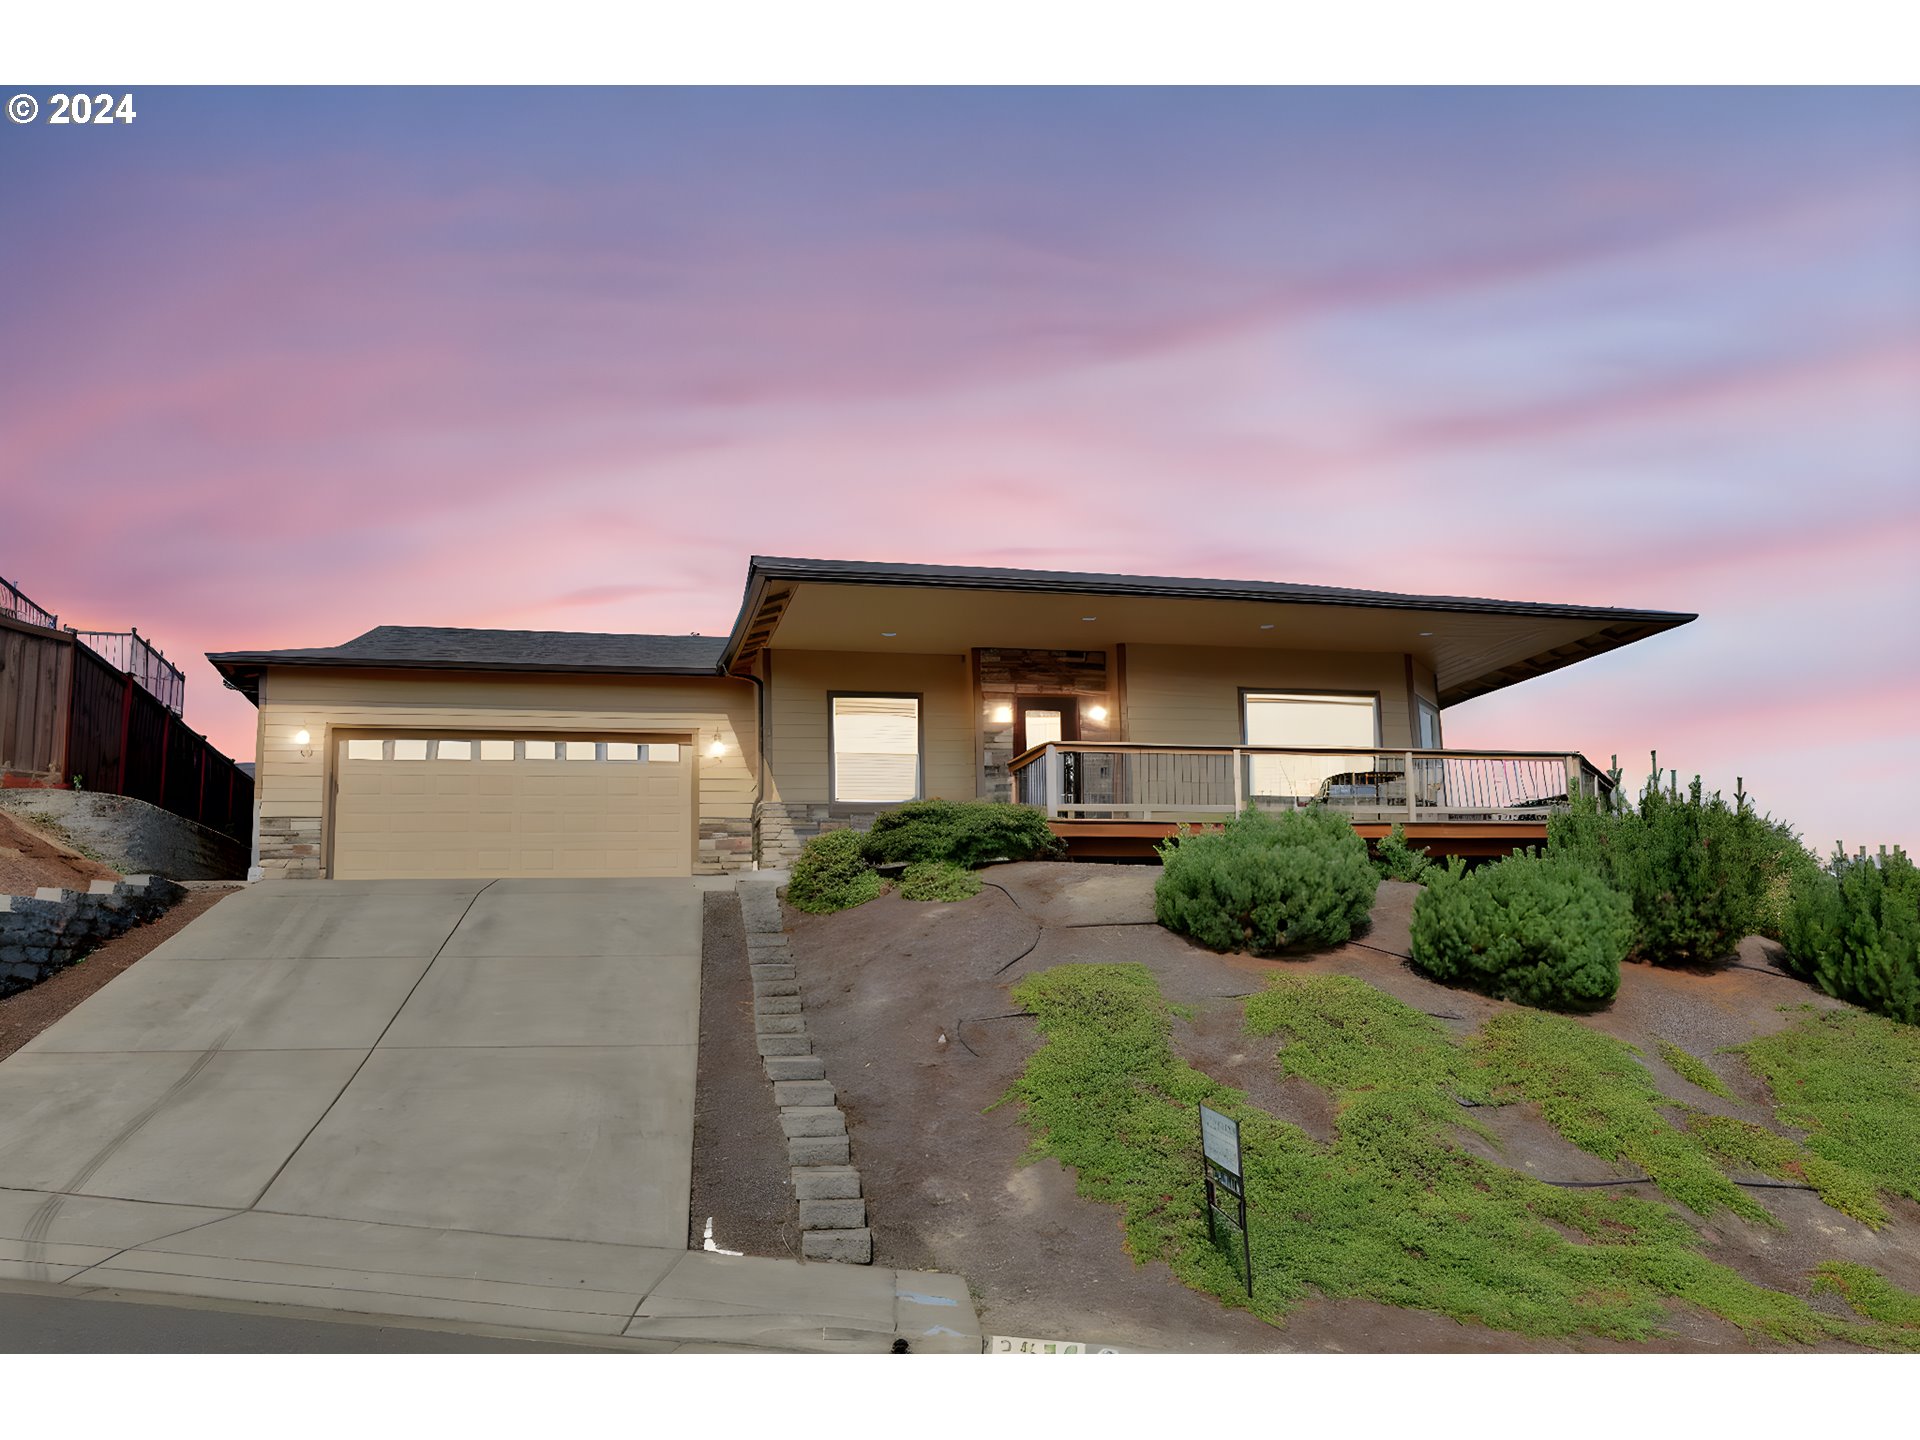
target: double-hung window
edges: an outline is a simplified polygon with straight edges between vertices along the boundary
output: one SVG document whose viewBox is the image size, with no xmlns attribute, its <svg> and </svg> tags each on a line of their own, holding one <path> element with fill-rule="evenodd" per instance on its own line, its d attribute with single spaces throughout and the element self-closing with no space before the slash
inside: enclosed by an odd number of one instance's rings
<svg viewBox="0 0 1920 1440">
<path fill-rule="evenodd" d="M 831 732 L 832 802 L 847 804 L 884 804 L 920 798 L 922 781 L 920 702 L 919 696 L 886 695 L 876 696 L 838 695 L 831 697 Z"/>
</svg>

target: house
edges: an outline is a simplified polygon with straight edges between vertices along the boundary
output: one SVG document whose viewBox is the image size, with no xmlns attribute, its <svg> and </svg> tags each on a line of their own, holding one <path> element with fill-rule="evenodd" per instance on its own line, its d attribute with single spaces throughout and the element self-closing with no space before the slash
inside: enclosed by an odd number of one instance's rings
<svg viewBox="0 0 1920 1440">
<path fill-rule="evenodd" d="M 1607 781 L 1577 752 L 1450 752 L 1442 743 L 1445 708 L 1688 623 L 1689 614 L 1243 582 L 972 567 L 753 557 L 739 613 L 726 636 L 561 633 L 382 626 L 337 647 L 209 654 L 209 661 L 259 708 L 255 876 L 683 875 L 787 864 L 822 829 L 867 825 L 882 808 L 915 797 L 1014 799 L 1041 805 L 1077 854 L 1136 853 L 1181 822 L 1216 820 L 1245 806 L 1339 805 L 1370 835 L 1397 821 L 1441 849 L 1499 851 L 1543 836 L 1546 812 Z"/>
</svg>

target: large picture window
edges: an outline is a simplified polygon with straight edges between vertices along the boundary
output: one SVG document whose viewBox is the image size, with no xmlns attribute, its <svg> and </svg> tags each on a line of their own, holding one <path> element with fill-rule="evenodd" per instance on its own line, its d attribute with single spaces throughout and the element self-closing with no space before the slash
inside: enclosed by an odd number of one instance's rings
<svg viewBox="0 0 1920 1440">
<path fill-rule="evenodd" d="M 1243 721 L 1246 744 L 1281 747 L 1371 747 L 1378 744 L 1378 701 L 1373 695 L 1302 692 L 1247 692 L 1243 692 Z M 1248 782 L 1252 798 L 1268 801 L 1298 801 L 1319 798 L 1325 785 L 1346 774 L 1372 772 L 1375 756 L 1281 755 L 1252 756 Z"/>
<path fill-rule="evenodd" d="M 832 696 L 831 704 L 832 800 L 837 803 L 892 803 L 919 798 L 921 782 L 920 702 L 917 696 Z"/>
</svg>

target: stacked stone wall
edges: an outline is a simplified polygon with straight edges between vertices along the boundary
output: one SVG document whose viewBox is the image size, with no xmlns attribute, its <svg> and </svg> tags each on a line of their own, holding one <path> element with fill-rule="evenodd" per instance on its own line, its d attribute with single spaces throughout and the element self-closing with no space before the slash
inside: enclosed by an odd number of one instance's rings
<svg viewBox="0 0 1920 1440">
<path fill-rule="evenodd" d="M 39 889 L 33 897 L 0 895 L 0 997 L 37 984 L 134 925 L 156 917 L 185 896 L 183 888 L 160 876 L 136 875 L 117 881 L 95 880 L 87 892 L 49 887 Z"/>
</svg>

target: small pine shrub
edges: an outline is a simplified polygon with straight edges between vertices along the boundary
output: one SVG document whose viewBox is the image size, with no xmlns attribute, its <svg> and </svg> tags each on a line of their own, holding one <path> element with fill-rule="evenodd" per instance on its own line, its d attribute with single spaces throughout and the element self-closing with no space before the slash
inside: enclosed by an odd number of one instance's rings
<svg viewBox="0 0 1920 1440">
<path fill-rule="evenodd" d="M 831 913 L 860 905 L 879 896 L 885 887 L 879 876 L 867 865 L 862 853 L 862 836 L 848 829 L 823 833 L 808 841 L 793 864 L 785 899 L 797 909 L 817 914 Z"/>
<path fill-rule="evenodd" d="M 1387 836 L 1377 842 L 1374 864 L 1383 879 L 1408 882 L 1423 883 L 1436 867 L 1424 848 L 1415 848 L 1407 842 L 1404 827 L 1396 823 L 1391 828 Z"/>
<path fill-rule="evenodd" d="M 864 840 L 864 853 L 870 863 L 883 864 L 923 861 L 950 861 L 969 869 L 995 859 L 1019 860 L 1053 857 L 1064 852 L 1064 846 L 1053 833 L 1042 810 L 1031 806 L 985 801 L 958 802 L 934 799 L 906 803 L 880 813 Z"/>
<path fill-rule="evenodd" d="M 907 866 L 900 879 L 899 892 L 902 898 L 910 901 L 951 902 L 965 900 L 981 892 L 982 882 L 966 868 L 950 861 L 919 861 Z"/>
<path fill-rule="evenodd" d="M 1434 873 L 1414 907 L 1411 925 L 1412 959 L 1416 967 L 1442 981 L 1466 984 L 1491 995 L 1545 1008 L 1590 1009 L 1610 1001 L 1618 989 L 1620 963 L 1634 934 L 1630 901 L 1586 867 L 1564 858 L 1541 857 L 1528 851 L 1470 872 L 1457 861 Z"/>
<path fill-rule="evenodd" d="M 1920 870 L 1898 846 L 1878 861 L 1864 857 L 1851 859 L 1838 852 L 1827 868 L 1796 879 L 1782 939 L 1789 968 L 1827 993 L 1906 1024 L 1920 1024 Z"/>
<path fill-rule="evenodd" d="M 1719 961 L 1735 953 L 1741 939 L 1765 924 L 1765 898 L 1775 875 L 1792 862 L 1783 842 L 1792 832 L 1756 814 L 1744 796 L 1731 807 L 1718 792 L 1704 793 L 1698 776 L 1686 792 L 1661 788 L 1657 770 L 1640 796 L 1638 809 L 1606 813 L 1590 799 L 1575 798 L 1570 811 L 1548 817 L 1548 855 L 1580 864 L 1630 898 L 1634 930 L 1631 954 L 1654 963 L 1683 964 Z"/>
<path fill-rule="evenodd" d="M 1155 887 L 1155 915 L 1160 924 L 1217 951 L 1248 950 L 1258 954 L 1343 943 L 1366 922 L 1380 880 L 1369 859 L 1366 844 L 1342 815 L 1314 807 L 1274 816 L 1251 809 L 1229 820 L 1221 830 L 1184 833 L 1159 848 L 1164 870 Z"/>
</svg>

